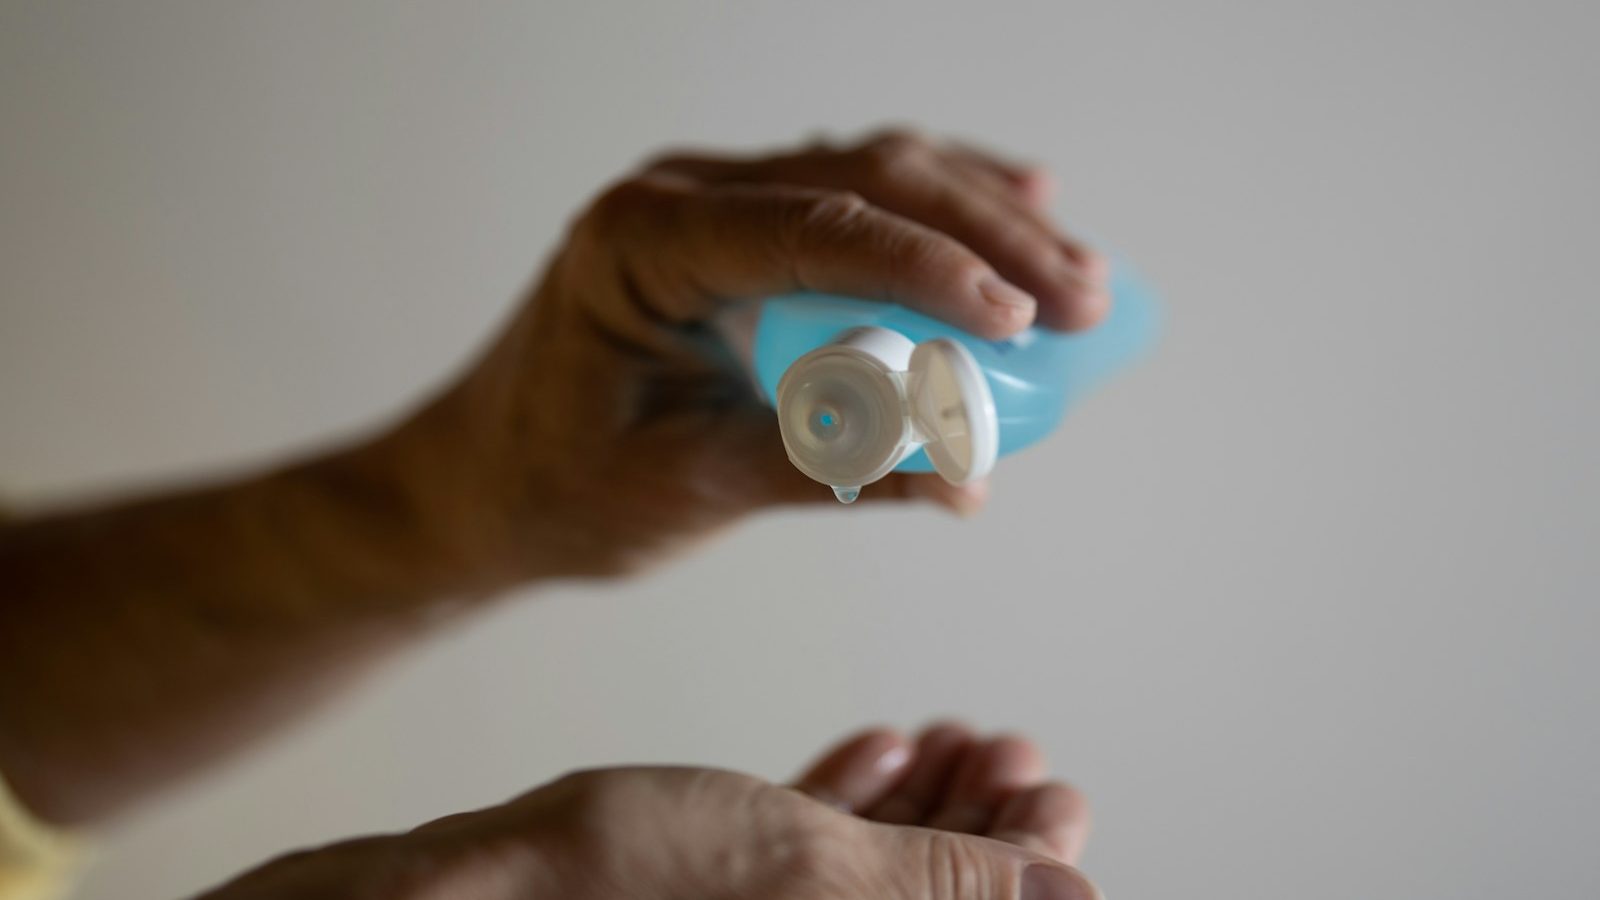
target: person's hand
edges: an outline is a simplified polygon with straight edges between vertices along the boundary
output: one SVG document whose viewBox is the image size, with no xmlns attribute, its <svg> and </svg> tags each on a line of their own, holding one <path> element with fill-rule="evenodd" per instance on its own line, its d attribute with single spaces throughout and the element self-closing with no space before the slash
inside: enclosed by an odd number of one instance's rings
<svg viewBox="0 0 1600 900">
<path fill-rule="evenodd" d="M 811 765 L 795 784 L 795 788 L 836 808 L 883 824 L 916 826 L 987 837 L 1016 845 L 1073 865 L 1083 851 L 1090 827 L 1088 808 L 1081 795 L 1068 784 L 1047 779 L 1044 756 L 1034 742 L 1018 735 L 1004 734 L 984 739 L 960 723 L 946 722 L 928 727 L 913 741 L 887 729 L 870 729 L 842 742 Z"/>
<path fill-rule="evenodd" d="M 812 766 L 792 790 L 734 773 L 700 769 L 646 768 L 599 770 L 571 775 L 498 807 L 442 818 L 406 834 L 350 841 L 284 857 L 206 895 L 204 900 L 255 900 L 382 897 L 391 900 L 550 898 L 569 900 L 689 900 L 745 897 L 782 900 L 1092 900 L 1098 891 L 1072 867 L 1087 830 L 1087 813 L 1079 795 L 1065 785 L 1043 781 L 1040 752 L 1027 740 L 1008 736 L 982 742 L 961 726 L 943 725 L 928 729 L 914 744 L 888 731 L 870 731 L 845 742 Z"/>
<path fill-rule="evenodd" d="M 706 322 L 734 301 L 812 290 L 902 303 L 990 339 L 1008 336 L 1035 322 L 1059 330 L 1090 327 L 1109 307 L 1104 259 L 1053 227 L 1042 209 L 1050 187 L 1047 176 L 968 148 L 892 132 L 844 149 L 820 146 L 789 154 L 750 159 L 677 154 L 661 158 L 603 193 L 577 220 L 526 305 L 476 368 L 402 431 L 410 449 L 402 455 L 431 484 L 432 517 L 534 575 L 591 575 L 624 572 L 761 506 L 798 501 L 834 502 L 830 490 L 799 473 L 787 460 L 775 420 Z M 951 486 L 934 476 L 894 474 L 863 493 L 868 499 L 924 498 L 967 513 L 982 504 L 985 485 Z"/>
</svg>

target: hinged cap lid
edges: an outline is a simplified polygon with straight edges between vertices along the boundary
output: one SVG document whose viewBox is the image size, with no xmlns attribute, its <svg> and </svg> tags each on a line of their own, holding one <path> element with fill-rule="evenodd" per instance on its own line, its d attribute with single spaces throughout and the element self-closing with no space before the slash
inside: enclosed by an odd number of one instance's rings
<svg viewBox="0 0 1600 900">
<path fill-rule="evenodd" d="M 914 426 L 926 443 L 924 448 L 936 472 L 952 484 L 964 484 L 987 476 L 998 456 L 999 432 L 998 419 L 990 386 L 973 354 L 958 342 L 946 337 L 919 343 L 911 354 L 908 372 L 908 398 Z"/>
</svg>

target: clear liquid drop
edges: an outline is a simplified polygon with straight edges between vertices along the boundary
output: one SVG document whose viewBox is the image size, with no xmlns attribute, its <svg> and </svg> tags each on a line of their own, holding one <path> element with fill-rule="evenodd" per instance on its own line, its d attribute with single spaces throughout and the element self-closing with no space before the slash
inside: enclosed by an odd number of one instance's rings
<svg viewBox="0 0 1600 900">
<path fill-rule="evenodd" d="M 849 504 L 855 501 L 858 497 L 860 493 L 860 486 L 833 486 L 833 491 L 837 499 L 844 504 Z"/>
</svg>

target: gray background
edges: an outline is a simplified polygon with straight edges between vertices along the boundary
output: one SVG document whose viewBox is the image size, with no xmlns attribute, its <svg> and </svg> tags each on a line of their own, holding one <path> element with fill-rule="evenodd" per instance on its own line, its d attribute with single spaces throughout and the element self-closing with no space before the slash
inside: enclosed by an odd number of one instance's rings
<svg viewBox="0 0 1600 900">
<path fill-rule="evenodd" d="M 783 777 L 821 742 L 857 724 L 951 714 L 1032 733 L 1097 804 L 1099 828 L 1084 865 L 1112 897 L 1596 897 L 1595 859 L 1600 491 L 1593 261 L 1600 229 L 1597 26 L 1593 3 L 638 4 L 4 3 L 0 19 L 0 486 L 24 501 L 245 465 L 373 425 L 439 382 L 487 338 L 584 198 L 651 149 L 678 141 L 752 148 L 897 120 L 980 140 L 1050 164 L 1064 182 L 1060 214 L 1136 259 L 1170 304 L 1160 356 L 1084 404 L 1055 439 L 1001 467 L 992 508 L 977 522 L 868 508 L 769 515 L 698 556 L 632 584 L 521 597 L 426 647 L 303 726 L 110 829 L 84 896 L 138 900 L 192 891 L 279 850 L 494 802 L 573 766 L 626 761 L 699 761 Z"/>
</svg>

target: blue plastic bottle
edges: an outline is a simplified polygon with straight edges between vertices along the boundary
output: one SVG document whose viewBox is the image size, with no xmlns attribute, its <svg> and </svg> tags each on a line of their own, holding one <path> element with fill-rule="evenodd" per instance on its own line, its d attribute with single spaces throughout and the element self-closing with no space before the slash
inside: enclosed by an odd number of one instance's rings
<svg viewBox="0 0 1600 900">
<path fill-rule="evenodd" d="M 753 339 L 751 366 L 767 399 L 776 407 L 789 457 L 808 476 L 834 487 L 841 501 L 853 501 L 860 488 L 892 471 L 935 472 L 956 484 L 984 477 L 996 458 L 1036 443 L 1056 427 L 1068 406 L 1083 392 L 1135 359 L 1153 342 L 1158 316 L 1154 299 L 1125 266 L 1115 266 L 1111 280 L 1112 306 L 1106 321 L 1085 332 L 1066 334 L 1035 327 L 1005 341 L 987 341 L 898 305 L 813 294 L 771 298 L 762 304 Z"/>
</svg>

